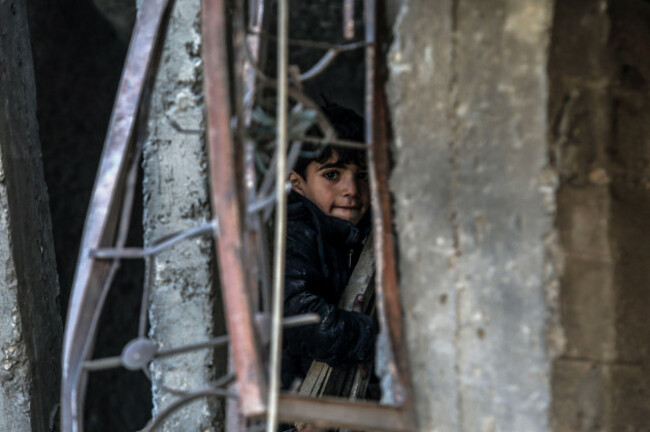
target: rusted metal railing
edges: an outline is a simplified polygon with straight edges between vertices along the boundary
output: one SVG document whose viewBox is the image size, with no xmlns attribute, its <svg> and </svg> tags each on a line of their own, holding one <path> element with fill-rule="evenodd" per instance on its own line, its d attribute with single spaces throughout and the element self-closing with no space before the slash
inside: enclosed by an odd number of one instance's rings
<svg viewBox="0 0 650 432">
<path fill-rule="evenodd" d="M 150 81 L 157 51 L 160 29 L 164 27 L 170 4 L 165 0 L 149 0 L 143 4 L 128 52 L 126 64 L 119 88 L 85 225 L 64 333 L 61 405 L 61 421 L 63 431 L 83 431 L 83 407 L 87 375 L 84 364 L 90 358 L 102 306 L 120 261 L 97 259 L 91 256 L 90 251 L 112 244 L 119 233 L 116 244 L 118 248 L 124 245 L 128 228 L 128 212 L 131 204 L 123 191 L 129 172 L 129 160 L 135 159 L 132 145 L 136 120 L 143 111 L 143 94 Z M 121 216 L 119 210 L 121 205 L 125 210 Z M 117 229 L 121 222 L 118 234 Z"/>
<path fill-rule="evenodd" d="M 132 248 L 125 245 L 142 144 L 134 142 L 136 119 L 146 113 L 148 88 L 156 68 L 156 62 L 172 0 L 148 0 L 142 3 L 117 97 L 84 230 L 66 326 L 64 346 L 61 422 L 63 432 L 83 432 L 83 405 L 88 372 L 116 367 L 140 370 L 153 381 L 148 368 L 151 361 L 191 351 L 229 344 L 234 371 L 198 389 L 172 389 L 157 383 L 178 397 L 151 420 L 144 430 L 150 431 L 162 424 L 167 417 L 194 399 L 210 397 L 230 397 L 238 399 L 240 412 L 254 430 L 276 431 L 278 421 L 311 423 L 319 427 L 339 427 L 357 430 L 414 430 L 412 404 L 397 279 L 388 176 L 389 148 L 386 131 L 386 110 L 377 26 L 381 0 L 364 0 L 365 39 L 341 44 L 288 39 L 288 0 L 279 0 L 278 35 L 269 35 L 264 28 L 265 0 L 235 0 L 233 38 L 228 39 L 225 0 L 201 0 L 207 141 L 213 219 L 206 224 L 162 238 L 147 248 Z M 286 176 L 298 156 L 301 142 L 359 148 L 367 150 L 373 220 L 378 310 L 383 344 L 391 349 L 380 354 L 387 374 L 382 404 L 375 402 L 354 402 L 335 398 L 317 399 L 279 392 L 279 380 L 282 327 L 318 322 L 313 315 L 282 319 L 286 212 Z M 222 291 L 229 334 L 194 344 L 160 350 L 146 336 L 148 298 L 152 278 L 146 274 L 137 336 L 127 344 L 119 357 L 90 359 L 100 312 L 121 259 L 150 259 L 175 244 L 197 236 L 213 236 L 218 254 Z M 339 140 L 317 104 L 303 93 L 300 83 L 323 73 L 342 51 L 365 49 L 365 95 L 366 143 Z M 256 168 L 255 144 L 247 133 L 259 95 L 275 90 L 277 117 L 270 122 L 277 131 L 270 165 L 261 171 Z M 288 67 L 288 49 L 292 44 L 326 51 L 305 73 Z M 288 133 L 289 116 L 308 110 L 313 113 L 324 139 Z M 275 41 L 278 45 L 277 77 L 268 77 L 260 61 L 264 41 Z M 344 39 L 355 39 L 354 0 L 342 0 Z M 266 225 L 275 207 L 274 268 L 270 273 Z M 237 394 L 227 388 L 236 379 Z"/>
</svg>

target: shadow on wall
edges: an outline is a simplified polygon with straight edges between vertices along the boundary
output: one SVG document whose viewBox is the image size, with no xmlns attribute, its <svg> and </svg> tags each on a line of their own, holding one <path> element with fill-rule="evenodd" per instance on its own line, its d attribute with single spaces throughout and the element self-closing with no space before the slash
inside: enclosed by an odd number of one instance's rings
<svg viewBox="0 0 650 432">
<path fill-rule="evenodd" d="M 27 0 L 37 92 L 37 113 L 45 176 L 49 195 L 58 272 L 61 291 L 61 311 L 65 318 L 85 216 L 127 48 L 123 33 L 121 39 L 90 2 L 85 0 Z M 86 410 L 89 431 L 137 430 L 149 419 L 151 408 L 150 383 L 141 375 L 118 369 L 91 375 Z M 139 308 L 139 291 L 142 285 L 142 263 L 128 264 L 121 271 L 107 302 L 100 327 L 103 331 L 98 335 L 96 356 L 118 355 L 126 341 L 118 337 L 128 338 L 137 333 L 134 309 Z M 141 222 L 132 225 L 132 242 L 142 242 Z M 141 220 L 141 197 L 135 197 L 134 221 Z"/>
<path fill-rule="evenodd" d="M 549 71 L 549 118 L 553 120 L 551 135 L 552 154 L 561 180 L 558 192 L 558 229 L 566 257 L 560 296 L 563 326 L 567 339 L 566 351 L 554 364 L 552 417 L 557 431 L 613 430 L 645 431 L 650 420 L 650 321 L 646 318 L 650 304 L 650 275 L 647 270 L 650 262 L 650 196 L 648 192 L 648 161 L 650 157 L 650 54 L 650 2 L 641 0 L 593 3 L 556 1 Z"/>
</svg>

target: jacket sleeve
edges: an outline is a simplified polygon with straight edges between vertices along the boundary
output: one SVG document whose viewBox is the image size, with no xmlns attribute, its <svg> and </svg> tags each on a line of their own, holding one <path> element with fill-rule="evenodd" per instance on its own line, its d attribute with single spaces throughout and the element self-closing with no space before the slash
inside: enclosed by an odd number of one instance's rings
<svg viewBox="0 0 650 432">
<path fill-rule="evenodd" d="M 370 360 L 373 356 L 376 325 L 372 317 L 356 312 L 343 310 L 325 300 L 324 296 L 329 288 L 324 285 L 324 277 L 320 264 L 317 246 L 313 237 L 306 233 L 301 237 L 289 235 L 287 245 L 287 261 L 285 275 L 285 290 L 284 315 L 288 316 L 307 313 L 317 313 L 321 318 L 321 322 L 317 324 L 297 327 L 285 330 L 285 346 L 291 353 L 309 357 L 333 366 Z"/>
</svg>

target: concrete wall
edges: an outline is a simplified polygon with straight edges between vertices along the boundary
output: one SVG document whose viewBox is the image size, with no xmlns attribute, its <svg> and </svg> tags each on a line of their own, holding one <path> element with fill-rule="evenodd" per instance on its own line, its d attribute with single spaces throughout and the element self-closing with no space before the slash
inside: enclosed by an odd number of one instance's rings
<svg viewBox="0 0 650 432">
<path fill-rule="evenodd" d="M 0 2 L 0 132 L 0 393 L 0 431 L 50 431 L 55 429 L 59 386 L 59 364 L 61 336 L 61 323 L 58 306 L 58 285 L 47 196 L 43 176 L 36 118 L 36 98 L 25 1 L 4 1 Z"/>
<path fill-rule="evenodd" d="M 647 319 L 650 301 L 648 264 L 650 260 L 650 203 L 647 178 L 650 149 L 650 96 L 648 84 L 650 80 L 650 5 L 643 1 L 613 1 L 593 2 L 572 0 L 557 3 L 549 72 L 551 87 L 549 110 L 553 162 L 560 173 L 560 187 L 558 193 L 558 227 L 566 257 L 566 270 L 562 282 L 562 320 L 567 336 L 567 350 L 554 366 L 553 416 L 556 430 L 561 432 L 588 431 L 646 431 L 650 420 L 650 380 L 648 373 L 650 366 L 650 323 Z"/>
<path fill-rule="evenodd" d="M 393 117 L 395 169 L 392 177 L 399 244 L 401 284 L 420 430 L 438 431 L 644 431 L 650 419 L 648 285 L 650 203 L 648 199 L 650 38 L 650 6 L 643 0 L 602 1 L 466 0 L 391 0 L 388 16 L 399 15 L 389 59 L 391 112 Z M 47 272 L 44 296 L 19 288 L 33 283 L 26 268 L 40 258 L 48 266 L 47 220 L 42 217 L 45 204 L 39 184 L 36 131 L 23 2 L 0 1 L 0 38 L 0 95 L 11 99 L 0 108 L 9 121 L 0 123 L 0 209 L 0 237 L 2 316 L 12 320 L 0 326 L 3 360 L 0 377 L 0 430 L 46 430 L 54 399 L 37 388 L 55 389 L 56 372 L 36 378 L 31 359 L 56 357 L 35 355 L 50 338 L 58 346 L 57 326 L 39 330 L 54 306 L 55 279 Z M 203 128 L 198 0 L 178 0 L 154 95 L 144 162 L 145 242 L 150 243 L 165 234 L 209 220 L 204 147 L 201 137 L 176 131 L 165 119 L 168 115 L 188 129 Z M 152 296 L 151 335 L 162 347 L 176 346 L 222 333 L 219 297 L 211 285 L 216 278 L 210 241 L 193 240 L 161 255 L 154 263 L 155 289 Z M 154 365 L 151 373 L 173 386 L 200 386 L 218 374 L 224 362 L 208 351 Z M 222 411 L 214 401 L 199 401 L 170 421 L 167 430 L 219 429 Z M 324 78 L 306 86 L 313 94 L 335 82 L 335 99 L 360 109 L 353 57 L 339 74 L 351 80 Z M 316 16 L 316 23 L 338 25 L 338 1 L 320 18 L 307 2 L 294 5 L 295 34 L 308 34 L 316 24 L 300 16 Z M 155 410 L 159 410 L 174 398 L 155 385 Z M 41 221 L 41 240 L 22 220 Z M 32 312 L 37 299 L 43 299 L 44 316 Z M 24 207 L 17 197 L 38 196 Z M 44 258 L 30 248 L 42 242 Z M 308 66 L 316 57 L 294 58 Z"/>
<path fill-rule="evenodd" d="M 184 128 L 196 130 L 204 128 L 204 116 L 199 9 L 199 0 L 178 0 L 172 14 L 161 63 L 152 97 L 152 105 L 148 123 L 149 133 L 144 152 L 144 235 L 146 244 L 173 232 L 201 225 L 211 219 L 209 200 L 206 150 L 202 136 L 179 132 L 172 127 L 168 119 L 172 119 Z M 223 316 L 220 307 L 220 294 L 214 285 L 218 279 L 214 262 L 212 242 L 208 237 L 185 242 L 160 255 L 155 259 L 153 271 L 154 284 L 150 311 L 151 327 L 150 334 L 160 347 L 173 347 L 206 340 L 214 335 L 226 333 L 221 320 L 215 318 Z M 225 359 L 209 350 L 204 350 L 154 363 L 151 371 L 154 378 L 169 386 L 190 389 L 201 388 L 224 371 Z M 193 403 L 167 422 L 164 430 L 175 431 L 220 430 L 222 412 L 220 400 L 208 399 Z M 154 412 L 158 411 L 177 398 L 154 384 Z"/>
<path fill-rule="evenodd" d="M 546 137 L 548 92 L 546 68 L 553 3 L 548 0 L 494 0 L 454 1 L 403 0 L 389 57 L 389 97 L 393 120 L 395 167 L 390 181 L 394 192 L 402 295 L 417 411 L 421 430 L 449 431 L 548 431 L 551 400 L 551 363 L 563 340 L 555 315 L 559 273 L 556 236 L 554 228 L 556 172 L 548 166 Z"/>
</svg>

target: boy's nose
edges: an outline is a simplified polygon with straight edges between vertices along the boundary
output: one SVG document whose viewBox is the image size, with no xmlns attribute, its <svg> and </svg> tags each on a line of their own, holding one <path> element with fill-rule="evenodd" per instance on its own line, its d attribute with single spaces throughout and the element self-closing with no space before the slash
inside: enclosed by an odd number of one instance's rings
<svg viewBox="0 0 650 432">
<path fill-rule="evenodd" d="M 344 196 L 349 197 L 356 197 L 358 194 L 358 188 L 356 176 L 348 174 L 344 176 L 343 187 L 344 185 Z"/>
</svg>

